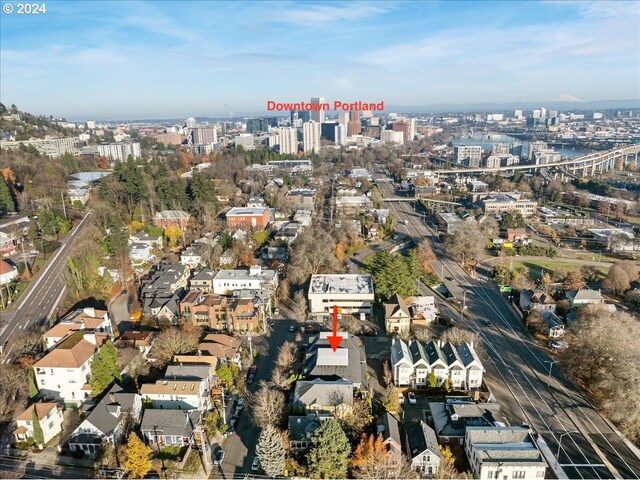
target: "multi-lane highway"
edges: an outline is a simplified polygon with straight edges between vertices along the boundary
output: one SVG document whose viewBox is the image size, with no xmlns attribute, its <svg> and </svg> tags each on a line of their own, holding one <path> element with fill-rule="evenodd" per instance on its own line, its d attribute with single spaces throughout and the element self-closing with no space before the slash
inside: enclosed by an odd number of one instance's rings
<svg viewBox="0 0 640 480">
<path fill-rule="evenodd" d="M 444 274 L 444 283 L 454 296 L 468 308 L 456 321 L 464 327 L 477 333 L 483 341 L 487 356 L 486 366 L 487 370 L 486 380 L 512 423 L 521 422 L 530 426 L 538 434 L 550 462 L 560 477 L 577 478 L 640 478 L 640 459 L 634 447 L 624 440 L 610 424 L 594 407 L 581 389 L 560 374 L 555 359 L 533 341 L 512 308 L 490 280 L 480 275 L 472 279 L 458 263 L 448 258 L 434 231 L 425 223 L 423 212 L 416 210 L 419 206 L 404 202 L 387 203 L 398 222 L 398 230 L 413 238 L 417 242 L 425 238 L 430 240 L 437 258 L 432 264 L 438 274 Z M 388 174 L 378 164 L 374 169 L 376 181 L 384 198 L 398 196 L 392 184 L 386 181 Z"/>
<path fill-rule="evenodd" d="M 61 245 L 34 278 L 26 290 L 11 309 L 0 314 L 0 343 L 3 347 L 3 354 L 0 358 L 4 363 L 11 361 L 11 350 L 16 339 L 36 325 L 43 325 L 55 311 L 64 294 L 66 283 L 64 275 L 64 268 L 68 258 L 71 245 L 80 234 L 85 226 L 90 223 L 91 211 L 89 211 L 73 230 L 61 241 Z"/>
</svg>

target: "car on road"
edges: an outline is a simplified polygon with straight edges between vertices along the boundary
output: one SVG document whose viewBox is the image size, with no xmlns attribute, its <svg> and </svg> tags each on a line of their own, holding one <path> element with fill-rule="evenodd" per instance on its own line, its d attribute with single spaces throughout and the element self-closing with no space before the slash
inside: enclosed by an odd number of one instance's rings
<svg viewBox="0 0 640 480">
<path fill-rule="evenodd" d="M 257 456 L 255 456 L 252 463 L 251 470 L 255 472 L 256 472 L 259 470 L 260 462 L 260 458 Z"/>
<path fill-rule="evenodd" d="M 242 409 L 244 405 L 244 398 L 241 397 L 237 400 L 236 405 L 236 410 L 242 410 Z"/>
<path fill-rule="evenodd" d="M 225 455 L 225 453 L 221 448 L 216 451 L 213 462 L 214 465 L 221 466 Z"/>
<path fill-rule="evenodd" d="M 294 325 L 290 325 L 288 330 L 290 331 L 288 332 L 295 332 L 295 327 Z"/>
<path fill-rule="evenodd" d="M 275 308 L 274 313 L 274 315 L 278 315 L 280 312 L 279 308 Z"/>
<path fill-rule="evenodd" d="M 409 392 L 408 395 L 409 402 L 412 406 L 413 405 L 417 404 L 417 401 L 416 396 L 414 392 Z"/>
<path fill-rule="evenodd" d="M 255 378 L 255 374 L 250 372 L 247 378 L 247 384 L 251 385 L 252 384 L 253 384 Z"/>
<path fill-rule="evenodd" d="M 484 325 L 489 326 L 491 325 L 491 322 L 488 320 L 483 320 Z"/>
<path fill-rule="evenodd" d="M 405 398 L 403 394 L 403 393 L 398 392 L 398 400 L 400 404 L 404 404 L 405 402 Z"/>
</svg>

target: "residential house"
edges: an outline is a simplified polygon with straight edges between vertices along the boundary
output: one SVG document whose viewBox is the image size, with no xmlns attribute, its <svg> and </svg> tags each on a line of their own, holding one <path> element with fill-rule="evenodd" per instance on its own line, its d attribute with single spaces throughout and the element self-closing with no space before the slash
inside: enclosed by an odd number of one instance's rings
<svg viewBox="0 0 640 480">
<path fill-rule="evenodd" d="M 338 333 L 342 338 L 340 345 L 334 352 L 327 338 L 332 332 L 321 332 L 309 339 L 309 345 L 306 352 L 302 373 L 308 379 L 320 378 L 326 380 L 344 379 L 352 384 L 354 389 L 358 389 L 367 392 L 368 388 L 366 357 L 365 347 L 360 339 L 345 332 Z"/>
<path fill-rule="evenodd" d="M 293 407 L 303 407 L 306 413 L 315 413 L 319 415 L 340 417 L 351 410 L 354 398 L 352 383 L 344 379 L 332 380 L 324 380 L 320 378 L 310 380 L 297 380 L 295 388 L 292 403 Z"/>
<path fill-rule="evenodd" d="M 146 357 L 150 351 L 155 337 L 154 332 L 148 331 L 124 331 L 118 338 L 114 344 L 119 348 L 131 347 L 136 348 Z"/>
<path fill-rule="evenodd" d="M 216 368 L 211 365 L 200 363 L 181 363 L 173 363 L 167 366 L 164 377 L 166 379 L 172 379 L 176 380 L 183 379 L 198 379 L 204 382 L 204 389 L 209 392 L 214 381 L 215 369 Z"/>
<path fill-rule="evenodd" d="M 577 308 L 584 305 L 591 304 L 602 304 L 606 302 L 599 290 L 583 289 L 579 289 L 581 290 L 567 292 L 566 295 L 567 299 L 570 301 L 572 308 Z"/>
<path fill-rule="evenodd" d="M 262 261 L 270 263 L 275 261 L 282 262 L 286 261 L 287 257 L 287 251 L 285 247 L 266 247 L 262 249 Z"/>
<path fill-rule="evenodd" d="M 397 466 L 401 463 L 403 454 L 402 449 L 402 440 L 400 434 L 399 421 L 393 414 L 386 412 L 382 418 L 382 425 L 379 425 L 378 429 L 382 428 L 383 444 L 387 452 L 387 465 L 391 467 Z"/>
<path fill-rule="evenodd" d="M 142 244 L 150 246 L 152 248 L 163 248 L 163 239 L 162 235 L 154 236 L 147 233 L 143 231 L 140 231 L 129 236 L 128 244 L 132 244 L 134 243 L 138 244 Z"/>
<path fill-rule="evenodd" d="M 471 397 L 456 397 L 446 396 L 444 402 L 429 402 L 428 407 L 427 420 L 433 427 L 439 443 L 448 444 L 463 444 L 467 427 L 491 427 L 504 424 L 500 411 L 500 405 L 496 403 L 475 403 Z"/>
<path fill-rule="evenodd" d="M 0 286 L 9 284 L 18 277 L 18 268 L 14 265 L 4 260 L 0 260 Z"/>
<path fill-rule="evenodd" d="M 14 234 L 12 233 L 6 233 L 0 230 L 0 256 L 7 257 L 15 254 L 16 250 Z"/>
<path fill-rule="evenodd" d="M 428 378 L 430 374 L 434 374 L 439 385 L 448 379 L 455 389 L 476 389 L 481 386 L 484 368 L 473 347 L 473 342 L 469 343 L 463 342 L 456 347 L 452 344 L 439 341 L 433 341 L 426 343 L 411 340 L 408 344 L 401 339 L 393 338 L 391 349 L 391 363 L 395 386 L 409 386 L 413 388 L 424 387 L 428 386 Z"/>
<path fill-rule="evenodd" d="M 176 321 L 179 315 L 179 300 L 187 286 L 190 272 L 189 268 L 182 264 L 178 263 L 176 264 L 160 264 L 154 271 L 149 274 L 148 278 L 142 280 L 140 294 L 142 305 L 142 310 L 144 314 L 155 316 L 159 319 L 164 319 L 172 322 Z"/>
<path fill-rule="evenodd" d="M 213 279 L 213 293 L 220 295 L 227 295 L 244 290 L 260 292 L 264 293 L 262 305 L 267 312 L 271 309 L 271 297 L 276 290 L 278 285 L 278 276 L 275 270 L 262 269 L 260 265 L 254 265 L 248 270 L 244 269 L 238 270 L 220 270 Z"/>
<path fill-rule="evenodd" d="M 186 266 L 191 269 L 198 268 L 202 262 L 202 258 L 200 254 L 194 246 L 189 246 L 181 252 L 180 257 L 180 263 Z"/>
<path fill-rule="evenodd" d="M 409 423 L 406 428 L 406 448 L 411 464 L 411 468 L 419 473 L 421 477 L 423 476 L 428 478 L 433 477 L 438 469 L 441 457 L 436 436 L 434 430 L 423 421 L 420 420 Z"/>
<path fill-rule="evenodd" d="M 194 432 L 200 423 L 202 412 L 198 410 L 184 411 L 176 410 L 154 409 L 145 409 L 140 428 L 144 440 L 155 448 L 159 446 L 161 448 L 169 446 L 172 447 L 181 447 L 193 444 L 194 436 Z"/>
<path fill-rule="evenodd" d="M 293 243 L 296 239 L 299 234 L 302 230 L 303 226 L 301 223 L 295 222 L 284 222 L 276 232 L 274 236 L 274 240 L 279 241 L 285 242 L 289 245 Z"/>
<path fill-rule="evenodd" d="M 313 434 L 318 427 L 322 419 L 315 414 L 308 414 L 304 416 L 291 415 L 288 419 L 288 428 L 289 446 L 292 451 L 297 452 L 303 452 L 307 450 L 310 445 Z"/>
<path fill-rule="evenodd" d="M 220 266 L 224 266 L 233 264 L 234 260 L 234 259 L 233 255 L 230 249 L 226 249 L 221 255 L 219 259 L 219 262 Z"/>
<path fill-rule="evenodd" d="M 291 205 L 296 208 L 300 208 L 304 209 L 313 210 L 314 208 L 314 204 L 315 190 L 311 189 L 303 188 L 297 188 L 288 191 L 285 195 L 285 200 Z"/>
<path fill-rule="evenodd" d="M 141 386 L 140 392 L 143 398 L 144 402 L 149 402 L 154 408 L 186 410 L 197 409 L 205 409 L 209 408 L 209 397 L 210 391 L 206 389 L 206 382 L 199 379 L 173 379 L 166 377 L 164 379 L 158 380 L 154 383 L 148 383 Z"/>
<path fill-rule="evenodd" d="M 404 332 L 404 333 L 409 332 L 411 325 L 411 316 L 405 300 L 396 293 L 389 300 L 385 305 L 385 327 L 387 333 Z"/>
<path fill-rule="evenodd" d="M 129 257 L 131 262 L 133 266 L 139 266 L 146 263 L 150 263 L 154 261 L 155 257 L 152 252 L 153 247 L 147 243 L 129 243 Z"/>
<path fill-rule="evenodd" d="M 205 337 L 203 342 L 198 345 L 198 351 L 200 355 L 207 355 L 217 357 L 222 362 L 234 362 L 241 368 L 241 353 L 240 349 L 241 345 L 241 340 L 237 338 L 222 334 L 208 334 Z"/>
<path fill-rule="evenodd" d="M 71 451 L 83 451 L 91 456 L 99 452 L 102 443 L 109 443 L 117 446 L 127 433 L 138 424 L 142 409 L 142 403 L 141 396 L 135 393 L 126 392 L 120 385 L 115 384 L 101 398 L 71 435 L 68 443 Z"/>
<path fill-rule="evenodd" d="M 506 240 L 509 242 L 519 242 L 526 241 L 528 238 L 525 228 L 506 228 Z"/>
<path fill-rule="evenodd" d="M 435 296 L 420 296 L 418 297 L 412 297 L 409 301 L 409 311 L 411 315 L 411 325 L 425 326 L 435 321 L 438 315 L 438 310 L 435 303 Z"/>
<path fill-rule="evenodd" d="M 90 363 L 98 348 L 95 334 L 88 334 L 81 331 L 77 331 L 72 333 L 56 345 L 54 349 L 48 353 L 33 365 L 36 384 L 42 397 L 47 399 L 62 400 L 67 404 L 79 405 L 82 401 L 90 396 L 90 388 L 88 384 L 90 376 Z"/>
<path fill-rule="evenodd" d="M 293 222 L 300 225 L 299 229 L 302 227 L 307 227 L 312 224 L 313 216 L 313 212 L 310 210 L 295 210 L 293 217 Z"/>
<path fill-rule="evenodd" d="M 545 332 L 548 336 L 549 339 L 556 339 L 564 336 L 565 330 L 565 325 L 561 318 L 552 311 L 544 311 L 542 314 L 542 319 L 545 323 Z"/>
<path fill-rule="evenodd" d="M 230 301 L 229 297 L 213 294 L 205 294 L 198 290 L 188 292 L 184 298 L 179 303 L 180 314 L 181 318 L 195 323 L 196 325 L 215 330 L 229 330 L 229 317 Z"/>
<path fill-rule="evenodd" d="M 440 194 L 440 187 L 435 185 L 415 185 L 415 197 L 417 198 L 424 199 L 431 198 Z"/>
<path fill-rule="evenodd" d="M 556 306 L 556 302 L 552 296 L 538 289 L 531 290 L 521 290 L 519 302 L 520 309 L 526 312 L 533 309 L 542 313 L 543 311 L 555 312 Z"/>
<path fill-rule="evenodd" d="M 34 410 L 43 433 L 44 446 L 48 443 L 57 435 L 62 432 L 63 418 L 63 409 L 55 403 L 48 402 L 36 403 L 31 405 L 15 418 L 16 428 L 13 433 L 14 437 L 17 442 L 23 442 L 34 437 L 34 426 L 33 422 Z"/>
<path fill-rule="evenodd" d="M 189 279 L 189 289 L 207 293 L 213 293 L 213 280 L 216 274 L 216 271 L 208 268 L 204 268 L 197 273 Z"/>
<path fill-rule="evenodd" d="M 190 216 L 187 212 L 176 210 L 164 210 L 156 213 L 153 219 L 153 225 L 157 227 L 165 229 L 168 227 L 179 227 L 183 232 L 187 228 Z"/>
<path fill-rule="evenodd" d="M 375 241 L 379 240 L 380 235 L 380 229 L 378 224 L 374 223 L 373 223 L 366 226 L 366 231 L 367 239 L 371 241 Z"/>
<path fill-rule="evenodd" d="M 529 480 L 545 478 L 546 468 L 546 463 L 534 442 L 528 428 L 520 427 L 468 427 L 465 436 L 465 451 L 470 465 L 473 478 L 482 479 L 498 479 L 505 480 L 520 479 Z"/>
<path fill-rule="evenodd" d="M 371 209 L 373 205 L 370 197 L 363 195 L 358 196 L 344 196 L 336 197 L 335 202 L 335 207 L 337 211 L 343 214 L 358 213 Z"/>
</svg>

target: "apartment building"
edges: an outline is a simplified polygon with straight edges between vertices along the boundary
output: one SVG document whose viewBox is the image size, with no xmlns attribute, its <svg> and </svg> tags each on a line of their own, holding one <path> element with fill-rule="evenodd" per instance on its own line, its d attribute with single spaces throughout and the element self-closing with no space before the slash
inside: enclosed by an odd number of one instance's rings
<svg viewBox="0 0 640 480">
<path fill-rule="evenodd" d="M 160 228 L 174 227 L 178 227 L 184 230 L 187 228 L 190 216 L 187 212 L 176 210 L 164 210 L 156 213 L 153 219 L 153 225 Z"/>
<path fill-rule="evenodd" d="M 130 155 L 134 158 L 139 158 L 142 156 L 140 144 L 139 142 L 124 143 L 125 142 L 117 142 L 115 143 L 104 143 L 97 146 L 97 152 L 99 156 L 105 157 L 111 160 L 123 162 L 127 160 Z"/>
<path fill-rule="evenodd" d="M 228 270 L 220 270 L 215 276 L 213 280 L 213 293 L 220 295 L 227 295 L 235 291 L 246 290 L 260 291 L 264 290 L 272 292 L 277 288 L 278 282 L 278 277 L 276 271 L 263 268 L 257 264 L 248 269 Z"/>
<path fill-rule="evenodd" d="M 63 138 L 54 138 L 38 139 L 32 138 L 25 141 L 4 141 L 0 142 L 0 148 L 5 149 L 14 150 L 20 148 L 20 145 L 31 146 L 37 149 L 40 154 L 54 158 L 59 158 L 65 153 L 76 153 L 75 145 L 76 139 L 72 137 L 67 137 Z"/>
<path fill-rule="evenodd" d="M 479 196 L 479 202 L 483 209 L 484 215 L 495 214 L 501 214 L 507 212 L 520 212 L 524 217 L 535 215 L 537 211 L 538 202 L 533 200 L 523 199 L 519 193 L 491 193 Z"/>
<path fill-rule="evenodd" d="M 464 342 L 456 346 L 448 342 L 434 341 L 426 343 L 412 340 L 408 343 L 398 338 L 393 338 L 391 349 L 391 360 L 394 382 L 396 386 L 404 386 L 414 388 L 427 387 L 429 374 L 435 375 L 438 384 L 442 384 L 448 379 L 454 388 L 468 390 L 481 387 L 484 368 L 478 356 L 473 347 L 473 342 L 469 343 Z"/>
<path fill-rule="evenodd" d="M 30 438 L 34 438 L 34 411 L 42 430 L 44 443 L 46 444 L 62 431 L 63 417 L 63 408 L 52 402 L 44 402 L 42 403 L 36 403 L 30 406 L 15 418 L 16 428 L 12 434 L 17 442 L 22 442 L 26 441 Z"/>
<path fill-rule="evenodd" d="M 36 385 L 44 399 L 61 400 L 68 404 L 79 405 L 90 396 L 90 388 L 88 384 L 90 377 L 90 363 L 97 351 L 96 338 L 95 334 L 88 334 L 78 330 L 68 336 L 51 351 L 33 365 Z"/>
<path fill-rule="evenodd" d="M 474 479 L 527 480 L 544 479 L 547 465 L 540 452 L 534 442 L 528 428 L 520 427 L 497 427 L 467 427 L 465 437 L 465 450 Z"/>
<path fill-rule="evenodd" d="M 461 145 L 457 146 L 454 146 L 454 162 L 467 166 L 474 168 L 476 168 L 480 166 L 481 159 L 482 155 L 482 147 L 478 145 L 476 146 Z"/>
<path fill-rule="evenodd" d="M 332 313 L 334 305 L 338 307 L 338 313 L 371 315 L 374 299 L 374 290 L 373 281 L 371 275 L 347 274 L 312 274 L 308 295 L 310 313 Z"/>
</svg>

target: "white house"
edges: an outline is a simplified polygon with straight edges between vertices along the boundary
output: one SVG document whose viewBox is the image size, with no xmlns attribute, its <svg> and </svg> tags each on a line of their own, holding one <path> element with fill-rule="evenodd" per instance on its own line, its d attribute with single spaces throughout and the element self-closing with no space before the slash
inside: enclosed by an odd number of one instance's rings
<svg viewBox="0 0 640 480">
<path fill-rule="evenodd" d="M 146 243 L 130 243 L 129 246 L 129 254 L 130 260 L 133 265 L 139 265 L 152 262 L 156 259 L 152 252 L 153 248 L 150 244 Z"/>
<path fill-rule="evenodd" d="M 206 388 L 206 382 L 198 379 L 193 379 L 175 380 L 166 378 L 151 384 L 143 384 L 140 391 L 144 401 L 149 401 L 156 408 L 184 410 L 198 409 L 203 410 L 209 408 L 209 392 Z"/>
<path fill-rule="evenodd" d="M 17 428 L 14 432 L 14 438 L 18 441 L 25 441 L 30 438 L 33 438 L 34 434 L 33 415 L 35 411 L 43 433 L 44 444 L 46 445 L 52 439 L 62 431 L 63 417 L 63 409 L 55 403 L 48 402 L 36 403 L 30 406 L 15 418 Z"/>
<path fill-rule="evenodd" d="M 127 428 L 132 428 L 139 423 L 142 407 L 141 396 L 135 393 L 125 392 L 120 385 L 114 384 L 111 388 L 89 412 L 87 416 L 74 431 L 69 440 L 69 448 L 73 451 L 82 450 L 91 456 L 98 452 L 103 442 L 117 445 L 128 432 Z"/>
<path fill-rule="evenodd" d="M 409 311 L 411 315 L 411 323 L 414 325 L 426 325 L 435 321 L 438 314 L 438 310 L 436 305 L 434 296 L 419 296 L 417 297 L 412 297 L 409 301 Z"/>
<path fill-rule="evenodd" d="M 6 285 L 12 282 L 16 278 L 18 277 L 18 271 L 17 267 L 3 260 L 0 260 L 0 285 Z"/>
<path fill-rule="evenodd" d="M 599 290 L 583 289 L 579 289 L 581 290 L 567 292 L 566 297 L 571 303 L 572 308 L 576 308 L 588 304 L 602 304 L 606 302 Z"/>
<path fill-rule="evenodd" d="M 266 289 L 274 292 L 278 284 L 278 276 L 274 270 L 263 269 L 258 265 L 254 265 L 248 270 L 244 269 L 234 270 L 219 270 L 213 280 L 213 294 L 227 295 L 234 291 L 245 290 L 261 290 Z"/>
<path fill-rule="evenodd" d="M 432 341 L 426 344 L 416 341 L 411 341 L 407 344 L 404 340 L 393 338 L 391 349 L 391 364 L 395 386 L 426 387 L 428 384 L 428 375 L 434 374 L 439 385 L 447 379 L 451 381 L 454 388 L 467 390 L 481 387 L 484 368 L 471 343 L 464 342 L 457 346 L 439 341 Z"/>
<path fill-rule="evenodd" d="M 33 365 L 36 384 L 43 398 L 49 399 L 62 400 L 66 403 L 79 405 L 90 396 L 90 388 L 88 384 L 90 376 L 90 363 L 97 350 L 95 334 L 88 334 L 81 331 L 75 331 L 57 344 L 54 349 Z"/>
<path fill-rule="evenodd" d="M 194 269 L 200 266 L 202 262 L 202 257 L 197 251 L 195 247 L 190 246 L 181 252 L 180 259 L 180 263 L 192 269 Z"/>
<path fill-rule="evenodd" d="M 407 426 L 406 441 L 406 447 L 411 463 L 411 468 L 419 473 L 422 478 L 432 478 L 438 469 L 440 461 L 440 453 L 436 436 L 434 430 L 423 421 L 418 422 L 413 422 Z"/>
<path fill-rule="evenodd" d="M 465 450 L 474 479 L 526 480 L 545 479 L 546 463 L 533 441 L 528 428 L 518 427 L 486 427 L 467 427 L 465 435 Z"/>
<path fill-rule="evenodd" d="M 332 313 L 334 305 L 338 307 L 339 313 L 360 314 L 371 314 L 374 300 L 374 287 L 371 275 L 349 274 L 320 274 L 312 275 L 308 295 L 310 313 Z"/>
</svg>

